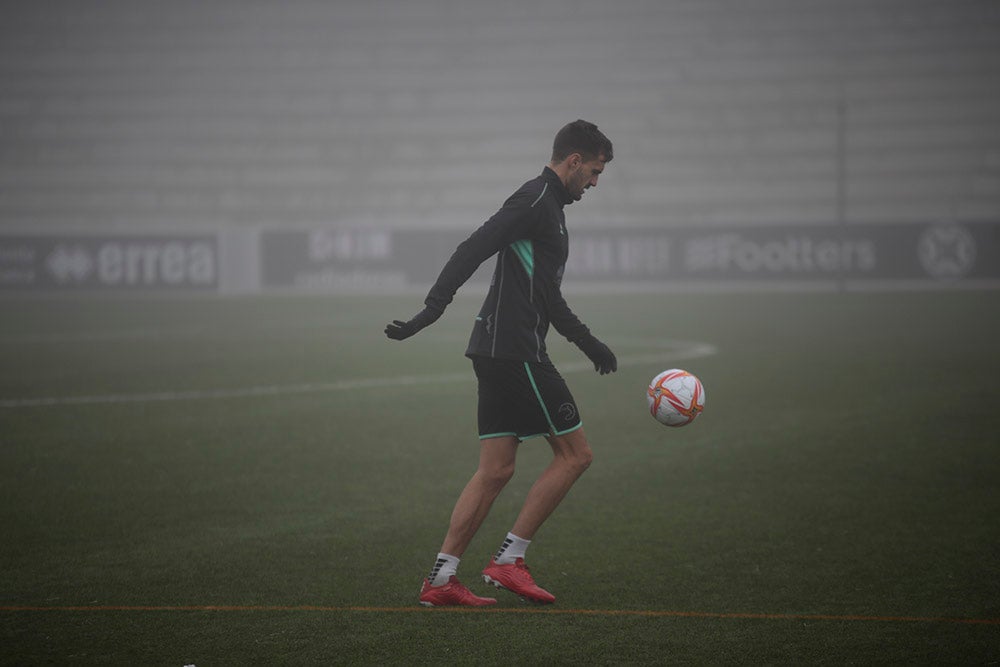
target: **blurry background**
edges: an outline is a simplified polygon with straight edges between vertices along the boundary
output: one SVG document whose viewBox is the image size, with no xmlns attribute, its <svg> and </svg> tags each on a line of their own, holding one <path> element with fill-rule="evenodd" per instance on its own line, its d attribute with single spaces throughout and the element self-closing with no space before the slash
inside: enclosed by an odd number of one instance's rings
<svg viewBox="0 0 1000 667">
<path fill-rule="evenodd" d="M 941 290 L 1000 286 L 1000 2 L 993 0 L 236 1 L 41 0 L 5 3 L 0 20 L 0 539 L 0 664 L 452 664 L 503 664 L 534 655 L 537 664 L 871 664 L 995 663 L 999 654 L 1000 401 L 1000 289 Z M 566 282 L 574 312 L 617 352 L 620 372 L 599 377 L 572 345 L 551 334 L 549 351 L 572 385 L 597 453 L 596 463 L 533 548 L 532 567 L 560 597 L 559 614 L 524 615 L 512 597 L 501 600 L 502 616 L 409 613 L 456 498 L 476 462 L 475 386 L 462 352 L 483 291 L 470 284 L 431 332 L 399 345 L 381 335 L 386 321 L 411 315 L 454 246 L 547 162 L 556 130 L 578 117 L 597 123 L 614 142 L 616 156 L 594 192 L 567 210 L 571 250 Z M 656 373 L 678 365 L 706 383 L 706 414 L 685 430 L 664 429 L 646 414 L 646 386 Z M 519 471 L 468 553 L 463 576 L 482 595 L 474 563 L 492 553 L 548 455 L 539 440 L 519 454 Z"/>
<path fill-rule="evenodd" d="M 615 143 L 616 158 L 595 195 L 569 212 L 576 229 L 713 225 L 983 222 L 1000 221 L 1000 4 L 987 0 L 764 0 L 461 2 L 451 0 L 292 2 L 19 2 L 5 9 L 0 39 L 0 232 L 212 232 L 236 229 L 473 229 L 546 162 L 555 131 L 578 116 L 597 123 Z M 50 262 L 48 272 L 83 277 L 101 249 L 66 248 L 53 260 L 54 246 L 10 247 L 3 254 L 10 289 L 18 257 Z M 236 237 L 217 251 L 250 262 L 257 252 L 257 237 Z M 334 248 L 352 245 L 385 246 L 384 238 L 334 238 Z"/>
</svg>

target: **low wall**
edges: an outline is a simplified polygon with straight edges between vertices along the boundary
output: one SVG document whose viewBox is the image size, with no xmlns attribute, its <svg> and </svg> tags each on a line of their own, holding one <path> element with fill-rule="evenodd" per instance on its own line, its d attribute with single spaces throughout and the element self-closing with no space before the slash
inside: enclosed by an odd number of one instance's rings
<svg viewBox="0 0 1000 667">
<path fill-rule="evenodd" d="M 309 229 L 263 229 L 227 228 L 205 233 L 17 233 L 0 233 L 0 293 L 99 293 L 132 292 L 242 294 L 262 292 L 382 292 L 426 290 L 466 232 L 451 230 L 352 229 L 319 226 Z M 566 289 L 628 291 L 638 290 L 859 289 L 1000 288 L 1000 223 L 946 223 L 924 224 L 776 225 L 755 226 L 585 229 L 570 230 L 570 258 L 566 274 Z M 488 283 L 493 261 L 488 261 L 470 282 Z"/>
</svg>

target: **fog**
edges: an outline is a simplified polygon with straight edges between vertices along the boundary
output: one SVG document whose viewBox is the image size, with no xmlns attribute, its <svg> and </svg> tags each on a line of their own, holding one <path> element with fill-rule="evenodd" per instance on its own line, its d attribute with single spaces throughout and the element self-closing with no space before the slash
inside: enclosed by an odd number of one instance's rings
<svg viewBox="0 0 1000 667">
<path fill-rule="evenodd" d="M 27 0 L 4 3 L 0 27 L 0 471 L 2 664 L 483 664 L 500 662 L 625 664 L 996 663 L 998 645 L 1000 466 L 1000 0 Z M 546 404 L 530 367 L 525 372 L 553 434 L 557 411 L 583 417 L 595 462 L 531 549 L 537 581 L 558 591 L 561 607 L 527 619 L 511 596 L 491 616 L 415 614 L 418 592 L 478 451 L 477 381 L 465 352 L 471 329 L 496 333 L 498 317 L 479 310 L 495 262 L 487 260 L 433 326 L 400 343 L 383 335 L 388 322 L 413 317 L 454 248 L 549 162 L 555 132 L 577 118 L 596 123 L 615 147 L 596 188 L 566 208 L 565 300 L 601 345 L 581 335 L 582 351 L 556 329 L 581 331 L 565 313 L 548 331 L 547 352 L 574 391 Z M 478 570 L 503 538 L 550 452 L 540 437 L 518 453 L 518 472 L 464 558 L 462 579 L 484 593 Z M 665 428 L 649 414 L 650 379 L 681 367 L 703 382 L 705 415 L 682 429 Z M 488 487 L 508 469 L 500 453 L 485 456 Z M 514 241 L 537 304 L 534 256 Z M 534 354 L 539 358 L 543 319 L 536 317 Z M 577 434 L 555 447 L 565 461 Z"/>
<path fill-rule="evenodd" d="M 917 285 L 948 279 L 995 282 L 1000 191 L 1000 10 L 995 2 L 850 1 L 474 2 L 424 0 L 416 2 L 25 2 L 6 10 L 0 33 L 0 289 L 4 291 L 174 290 L 243 293 L 273 290 L 399 289 L 425 285 L 433 265 L 546 163 L 555 131 L 577 117 L 595 122 L 614 142 L 616 155 L 594 193 L 567 211 L 574 238 L 570 272 L 583 282 L 665 287 L 771 281 L 842 286 L 853 281 Z M 401 262 L 401 247 L 422 247 L 421 258 Z"/>
</svg>

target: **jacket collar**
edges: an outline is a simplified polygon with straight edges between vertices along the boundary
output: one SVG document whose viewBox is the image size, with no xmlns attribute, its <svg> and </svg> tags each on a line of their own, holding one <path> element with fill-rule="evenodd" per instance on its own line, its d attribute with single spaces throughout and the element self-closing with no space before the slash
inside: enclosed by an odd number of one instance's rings
<svg viewBox="0 0 1000 667">
<path fill-rule="evenodd" d="M 565 187 L 557 174 L 549 166 L 545 166 L 542 173 L 543 177 L 550 186 L 559 204 L 563 206 L 571 204 L 576 200 L 573 197 Z"/>
</svg>

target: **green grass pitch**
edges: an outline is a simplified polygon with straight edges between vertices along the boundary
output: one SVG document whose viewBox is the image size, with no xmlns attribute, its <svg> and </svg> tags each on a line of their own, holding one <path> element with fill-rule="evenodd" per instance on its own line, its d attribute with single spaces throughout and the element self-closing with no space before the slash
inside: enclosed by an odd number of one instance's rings
<svg viewBox="0 0 1000 667">
<path fill-rule="evenodd" d="M 909 664 L 997 662 L 1000 652 L 1000 292 L 664 294 L 608 297 L 570 294 L 569 303 L 624 362 L 618 373 L 602 377 L 586 368 L 583 356 L 552 331 L 549 350 L 575 393 L 595 454 L 594 464 L 535 538 L 527 556 L 538 581 L 558 597 L 554 607 L 532 608 L 500 590 L 498 607 L 487 611 L 422 609 L 415 598 L 444 534 L 452 505 L 476 464 L 475 383 L 463 348 L 481 296 L 468 287 L 435 326 L 402 344 L 384 339 L 383 323 L 416 312 L 420 296 L 270 297 L 220 299 L 3 299 L 0 308 L 0 664 L 309 664 Z M 510 527 L 525 492 L 550 456 L 544 439 L 522 444 L 518 471 L 465 556 L 459 575 L 477 593 L 488 594 L 477 573 Z M 704 414 L 689 427 L 668 430 L 646 411 L 645 386 L 657 371 L 682 367 L 701 377 L 708 395 Z"/>
</svg>

